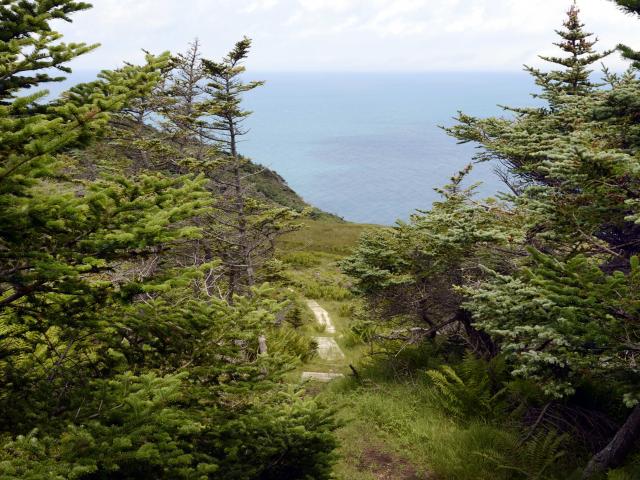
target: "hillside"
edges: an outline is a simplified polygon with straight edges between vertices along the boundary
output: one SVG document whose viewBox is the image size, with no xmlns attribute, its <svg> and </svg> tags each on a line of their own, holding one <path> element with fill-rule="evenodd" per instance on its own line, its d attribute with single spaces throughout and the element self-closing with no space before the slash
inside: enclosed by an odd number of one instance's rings
<svg viewBox="0 0 640 480">
<path fill-rule="evenodd" d="M 305 210 L 310 219 L 326 219 L 339 223 L 344 222 L 344 219 L 332 212 L 326 212 L 306 202 L 303 197 L 293 190 L 282 176 L 275 171 L 250 160 L 244 168 L 248 175 L 248 182 L 257 193 L 273 203 L 292 209 L 298 212 Z"/>
<path fill-rule="evenodd" d="M 82 177 L 94 179 L 103 174 L 111 175 L 126 172 L 134 173 L 144 166 L 140 150 L 124 147 L 116 139 L 108 138 L 98 140 L 88 148 L 76 151 L 73 155 L 77 158 L 76 173 Z M 276 172 L 247 158 L 242 167 L 243 173 L 250 188 L 256 195 L 278 205 L 298 211 L 309 210 L 312 217 L 326 216 L 339 220 L 338 216 L 324 212 L 310 205 L 288 185 L 285 179 Z M 144 127 L 144 135 L 150 138 L 159 138 L 164 144 L 163 148 L 170 152 L 177 149 L 178 145 L 163 137 L 153 128 Z M 170 173 L 179 173 L 189 169 L 173 164 L 170 160 L 162 159 L 156 166 Z M 209 175 L 205 168 L 201 173 Z M 195 148 L 206 148 L 196 144 Z M 229 174 L 223 174 L 223 178 L 227 178 Z"/>
<path fill-rule="evenodd" d="M 304 201 L 302 197 L 289 187 L 285 180 L 275 171 L 256 163 L 252 162 L 245 167 L 245 171 L 250 175 L 249 181 L 255 190 L 261 194 L 266 198 L 280 205 L 300 211 L 311 206 Z"/>
</svg>

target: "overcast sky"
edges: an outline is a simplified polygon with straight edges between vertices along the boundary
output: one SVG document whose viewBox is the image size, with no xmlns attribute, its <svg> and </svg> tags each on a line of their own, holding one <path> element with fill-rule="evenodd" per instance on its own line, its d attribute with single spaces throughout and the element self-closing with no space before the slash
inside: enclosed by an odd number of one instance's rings
<svg viewBox="0 0 640 480">
<path fill-rule="evenodd" d="M 61 27 L 67 41 L 99 42 L 103 45 L 98 51 L 74 62 L 75 69 L 114 68 L 123 60 L 136 61 L 141 58 L 140 49 L 145 48 L 154 52 L 183 50 L 186 44 L 196 36 L 200 38 L 205 56 L 218 58 L 245 34 L 254 39 L 254 48 L 248 66 L 254 71 L 443 71 L 466 70 L 519 70 L 523 63 L 538 65 L 536 54 L 554 52 L 549 46 L 555 39 L 553 29 L 559 27 L 571 0 L 147 0 L 94 0 L 94 9 L 74 15 L 74 23 Z M 640 47 L 640 20 L 624 15 L 608 0 L 578 0 L 589 31 L 597 32 L 602 49 L 623 42 Z M 622 64 L 616 56 L 606 63 L 618 69 Z"/>
</svg>

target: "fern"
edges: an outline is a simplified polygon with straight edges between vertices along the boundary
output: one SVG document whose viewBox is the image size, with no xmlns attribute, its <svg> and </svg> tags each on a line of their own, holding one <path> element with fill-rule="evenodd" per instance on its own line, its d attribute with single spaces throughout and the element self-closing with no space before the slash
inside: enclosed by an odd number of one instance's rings
<svg viewBox="0 0 640 480">
<path fill-rule="evenodd" d="M 638 477 L 636 477 L 631 474 L 626 472 L 622 470 L 616 469 L 618 470 L 613 470 L 608 472 L 607 476 L 607 480 L 633 480 Z"/>
<path fill-rule="evenodd" d="M 468 394 L 467 387 L 462 380 L 450 366 L 446 365 L 437 370 L 430 370 L 425 372 L 431 381 L 434 388 L 431 395 L 432 401 L 439 407 L 448 414 L 458 418 L 466 416 Z"/>
<path fill-rule="evenodd" d="M 503 407 L 501 399 L 505 389 L 500 389 L 494 395 L 492 381 L 490 375 L 493 363 L 477 359 L 468 354 L 457 367 L 457 371 L 449 365 L 443 365 L 437 370 L 429 370 L 425 373 L 433 386 L 430 396 L 433 404 L 449 415 L 461 420 L 469 419 L 473 417 L 490 418 L 496 415 Z"/>
<path fill-rule="evenodd" d="M 514 479 L 519 478 L 530 480 L 545 480 L 554 478 L 552 471 L 553 467 L 566 455 L 566 451 L 562 449 L 562 445 L 567 439 L 567 435 L 552 431 L 541 431 L 535 435 L 528 441 L 524 443 L 515 440 L 501 452 L 475 452 L 473 453 L 495 464 L 496 469 L 512 471 Z"/>
<path fill-rule="evenodd" d="M 289 327 L 282 327 L 273 329 L 268 336 L 269 353 L 277 353 L 281 355 L 292 355 L 298 358 L 298 362 L 300 361 L 304 362 L 309 360 L 315 355 L 317 347 L 316 343 L 294 329 Z"/>
<path fill-rule="evenodd" d="M 635 480 L 640 478 L 640 452 L 636 452 L 632 456 L 625 461 L 625 465 L 623 467 L 613 470 L 609 471 L 607 474 L 607 480 Z"/>
</svg>

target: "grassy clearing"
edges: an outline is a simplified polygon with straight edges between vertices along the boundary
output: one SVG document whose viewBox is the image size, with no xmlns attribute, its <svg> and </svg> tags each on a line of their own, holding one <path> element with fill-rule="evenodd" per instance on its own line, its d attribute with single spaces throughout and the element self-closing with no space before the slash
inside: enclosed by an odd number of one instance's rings
<svg viewBox="0 0 640 480">
<path fill-rule="evenodd" d="M 496 476 L 495 465 L 475 454 L 498 444 L 506 434 L 481 424 L 474 424 L 464 429 L 429 406 L 425 392 L 416 386 L 387 383 L 358 386 L 354 380 L 349 379 L 332 385 L 321 394 L 325 400 L 340 405 L 340 415 L 346 423 L 340 432 L 341 444 L 341 460 L 337 466 L 336 473 L 339 478 L 376 478 L 375 465 L 367 465 L 362 462 L 363 455 L 373 446 L 379 450 L 386 451 L 410 463 L 420 478 L 426 478 L 429 472 L 437 478 L 448 479 L 485 479 L 510 478 L 506 476 Z M 397 478 L 402 478 L 402 472 L 396 472 Z"/>
<path fill-rule="evenodd" d="M 375 225 L 357 224 L 336 221 L 331 219 L 307 220 L 303 228 L 282 237 L 279 241 L 278 247 L 280 252 L 286 254 L 297 252 L 304 252 L 314 254 L 327 254 L 335 259 L 344 257 L 352 251 L 364 230 L 381 227 Z"/>
<path fill-rule="evenodd" d="M 336 474 L 339 479 L 414 478 L 432 478 L 451 480 L 508 480 L 514 478 L 527 478 L 514 474 L 506 464 L 501 465 L 495 453 L 509 451 L 518 439 L 517 434 L 480 422 L 473 422 L 463 426 L 445 415 L 430 403 L 428 387 L 424 384 L 384 380 L 378 381 L 365 377 L 362 382 L 350 378 L 331 384 L 320 395 L 325 401 L 339 406 L 340 417 L 345 423 L 339 433 L 341 442 L 340 455 L 341 459 L 336 467 Z M 397 466 L 411 465 L 410 469 L 400 468 L 389 476 L 380 477 L 375 463 L 363 461 L 372 447 L 379 451 L 386 452 L 399 460 Z"/>
<path fill-rule="evenodd" d="M 452 417 L 443 410 L 426 372 L 441 362 L 437 359 L 429 356 L 427 350 L 415 351 L 408 348 L 396 357 L 377 356 L 363 357 L 358 366 L 359 378 L 349 377 L 328 385 L 319 395 L 324 401 L 337 406 L 344 425 L 339 432 L 340 442 L 340 460 L 336 466 L 336 476 L 340 479 L 428 479 L 451 480 L 559 480 L 580 479 L 579 472 L 574 469 L 577 452 L 570 454 L 555 434 L 541 431 L 522 442 L 522 432 L 515 423 L 505 418 L 483 421 L 480 416 L 472 416 L 467 420 Z M 381 455 L 394 468 L 390 471 L 383 469 L 379 462 Z M 407 375 L 405 366 L 409 363 L 413 364 L 412 375 Z M 422 363 L 422 367 L 416 367 L 416 362 Z"/>
</svg>

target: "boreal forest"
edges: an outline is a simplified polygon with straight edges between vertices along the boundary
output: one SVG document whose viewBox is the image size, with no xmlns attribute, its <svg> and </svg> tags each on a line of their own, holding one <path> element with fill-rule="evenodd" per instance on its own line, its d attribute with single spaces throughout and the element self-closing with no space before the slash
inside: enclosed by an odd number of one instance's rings
<svg viewBox="0 0 640 480">
<path fill-rule="evenodd" d="M 208 58 L 208 46 L 196 40 L 177 52 L 146 52 L 143 64 L 128 63 L 52 95 L 50 86 L 74 76 L 69 65 L 77 57 L 94 55 L 99 45 L 65 42 L 56 26 L 81 21 L 90 4 L 71 0 L 0 0 L 0 480 L 186 479 L 261 480 L 385 479 L 484 480 L 640 479 L 640 51 L 632 44 L 605 51 L 582 20 L 578 4 L 567 2 L 567 16 L 557 19 L 555 54 L 543 57 L 545 67 L 525 67 L 535 84 L 535 107 L 503 106 L 502 116 L 485 118 L 459 112 L 446 134 L 477 147 L 467 166 L 438 189 L 440 199 L 392 226 L 354 224 L 305 202 L 278 173 L 242 152 L 250 112 L 244 101 L 246 94 L 269 95 L 269 87 L 251 74 L 252 39 L 240 35 L 223 58 Z M 491 164 L 501 181 L 500 193 L 484 198 L 468 178 L 476 164 Z M 620 10 L 640 23 L 640 0 L 615 0 Z M 626 71 L 603 68 L 609 58 L 623 56 Z"/>
</svg>

